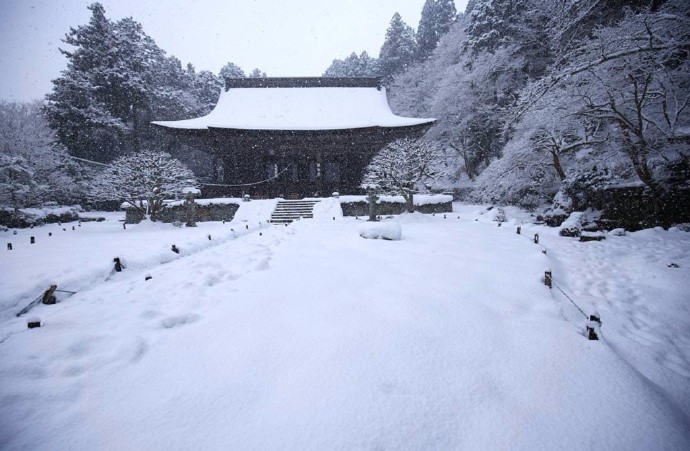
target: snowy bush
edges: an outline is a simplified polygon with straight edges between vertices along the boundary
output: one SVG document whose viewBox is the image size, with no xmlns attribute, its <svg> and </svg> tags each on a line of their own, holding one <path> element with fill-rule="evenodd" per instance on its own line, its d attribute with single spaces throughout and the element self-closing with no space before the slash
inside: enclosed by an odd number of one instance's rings
<svg viewBox="0 0 690 451">
<path fill-rule="evenodd" d="M 391 222 L 381 222 L 377 223 L 367 223 L 361 228 L 359 233 L 361 237 L 368 239 L 375 239 L 392 240 L 394 241 L 401 240 L 402 234 L 401 226 L 399 224 Z"/>
</svg>

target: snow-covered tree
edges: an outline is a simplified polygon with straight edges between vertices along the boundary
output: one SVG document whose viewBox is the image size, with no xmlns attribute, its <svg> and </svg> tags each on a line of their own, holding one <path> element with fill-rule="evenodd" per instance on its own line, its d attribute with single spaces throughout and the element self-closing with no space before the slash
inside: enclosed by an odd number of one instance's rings
<svg viewBox="0 0 690 451">
<path fill-rule="evenodd" d="M 379 54 L 378 62 L 381 75 L 389 79 L 407 68 L 414 60 L 416 53 L 417 46 L 414 30 L 402 20 L 401 16 L 396 12 L 392 18 Z"/>
<path fill-rule="evenodd" d="M 251 78 L 267 78 L 267 76 L 266 72 L 259 70 L 261 69 L 255 68 L 249 73 L 248 77 Z"/>
<path fill-rule="evenodd" d="M 448 31 L 458 15 L 453 0 L 426 0 L 421 13 L 421 16 L 417 31 L 418 58 L 422 59 L 426 59 L 436 47 L 440 38 Z"/>
<path fill-rule="evenodd" d="M 237 65 L 229 61 L 225 66 L 222 67 L 219 73 L 220 80 L 224 80 L 228 78 L 242 78 L 246 77 L 245 72 Z"/>
<path fill-rule="evenodd" d="M 95 3 L 88 7 L 92 14 L 89 23 L 69 30 L 63 40 L 69 47 L 61 51 L 68 61 L 67 67 L 53 83 L 53 90 L 47 97 L 45 109 L 51 127 L 56 131 L 57 139 L 72 155 L 97 161 L 106 162 L 123 153 L 157 145 L 161 139 L 158 130 L 151 125 L 150 121 L 189 117 L 208 111 L 208 89 L 198 86 L 207 81 L 216 84 L 204 72 L 198 80 L 191 67 L 184 68 L 177 58 L 166 55 L 144 31 L 141 25 L 129 17 L 114 22 L 107 18 L 102 4 Z M 219 90 L 214 88 L 212 96 L 214 104 Z"/>
<path fill-rule="evenodd" d="M 493 51 L 509 39 L 521 22 L 519 15 L 525 9 L 527 0 L 478 0 L 473 4 L 472 9 L 468 10 L 469 20 L 466 31 L 469 38 L 464 47 L 476 52 L 483 50 Z"/>
<path fill-rule="evenodd" d="M 377 59 L 370 57 L 365 50 L 359 55 L 353 52 L 343 60 L 335 59 L 323 74 L 324 77 L 373 77 L 378 75 Z"/>
<path fill-rule="evenodd" d="M 197 73 L 191 72 L 193 90 L 194 96 L 197 100 L 198 104 L 198 110 L 192 115 L 196 116 L 200 116 L 208 114 L 216 104 L 218 100 L 220 92 L 224 84 L 222 80 L 211 72 L 209 71 L 202 71 Z"/>
<path fill-rule="evenodd" d="M 421 189 L 429 189 L 432 183 L 447 175 L 448 171 L 445 162 L 445 154 L 436 146 L 426 141 L 405 138 L 393 142 L 380 151 L 372 160 L 366 169 L 362 185 L 376 185 L 387 192 L 400 194 L 405 198 L 407 212 L 414 212 L 413 195 Z"/>
<path fill-rule="evenodd" d="M 164 200 L 179 194 L 186 188 L 195 187 L 197 183 L 192 171 L 167 153 L 147 150 L 134 154 L 121 157 L 112 162 L 94 179 L 89 191 L 89 196 L 95 200 L 115 200 L 127 203 L 132 208 L 138 210 L 155 222 L 158 214 L 164 206 Z"/>
<path fill-rule="evenodd" d="M 0 206 L 16 209 L 24 207 L 38 206 L 49 201 L 62 202 L 74 202 L 79 196 L 79 181 L 82 170 L 78 164 L 69 159 L 63 147 L 55 143 L 55 136 L 41 112 L 41 102 L 21 103 L 0 101 Z"/>
</svg>

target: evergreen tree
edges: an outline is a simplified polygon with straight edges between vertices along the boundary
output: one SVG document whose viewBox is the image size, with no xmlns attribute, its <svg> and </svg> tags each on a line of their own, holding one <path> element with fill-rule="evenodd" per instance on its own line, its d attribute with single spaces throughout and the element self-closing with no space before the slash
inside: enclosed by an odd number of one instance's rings
<svg viewBox="0 0 690 451">
<path fill-rule="evenodd" d="M 193 92 L 198 102 L 199 108 L 195 115 L 204 115 L 209 113 L 217 103 L 220 91 L 224 88 L 224 84 L 222 80 L 210 71 L 202 71 L 195 74 L 193 80 Z"/>
<path fill-rule="evenodd" d="M 381 74 L 386 80 L 390 81 L 392 77 L 406 69 L 414 60 L 417 50 L 415 34 L 414 30 L 403 21 L 400 15 L 396 12 L 392 18 L 380 51 L 379 62 L 379 69 Z"/>
<path fill-rule="evenodd" d="M 482 50 L 493 51 L 515 33 L 522 25 L 522 21 L 519 16 L 526 8 L 527 0 L 478 0 L 473 5 L 471 10 L 468 9 L 469 15 L 469 23 L 466 29 L 468 40 L 465 44 L 465 48 L 476 52 Z"/>
<path fill-rule="evenodd" d="M 88 25 L 72 28 L 62 41 L 77 48 L 73 51 L 60 50 L 69 60 L 67 70 L 63 71 L 62 76 L 54 81 L 53 91 L 48 96 L 46 110 L 50 125 L 56 130 L 58 138 L 73 154 L 82 157 L 102 160 L 107 159 L 108 148 L 117 145 L 115 135 L 126 128 L 125 120 L 111 111 L 109 104 L 115 101 L 117 94 L 111 90 L 113 78 L 119 74 L 114 68 L 118 66 L 115 48 L 116 36 L 113 24 L 106 18 L 103 6 L 97 3 L 89 5 L 92 15 Z"/>
<path fill-rule="evenodd" d="M 88 7 L 92 14 L 89 24 L 70 29 L 63 40 L 75 50 L 60 50 L 68 59 L 68 67 L 53 83 L 53 90 L 47 97 L 45 109 L 50 126 L 55 130 L 58 141 L 65 146 L 72 155 L 103 162 L 109 161 L 123 153 L 148 147 L 161 140 L 161 134 L 149 123 L 154 120 L 190 117 L 209 110 L 209 104 L 217 99 L 216 81 L 207 74 L 200 75 L 198 80 L 192 66 L 184 69 L 176 57 L 168 57 L 143 30 L 142 26 L 130 17 L 114 22 L 107 18 L 102 4 L 95 3 Z M 216 97 L 210 102 L 209 97 Z"/>
<path fill-rule="evenodd" d="M 426 0 L 422 11 L 420 20 L 417 31 L 418 57 L 423 60 L 427 58 L 436 47 L 441 36 L 448 32 L 457 15 L 456 9 L 453 0 Z"/>
<path fill-rule="evenodd" d="M 252 70 L 252 72 L 247 76 L 250 78 L 267 78 L 267 76 L 266 72 L 264 72 L 257 68 L 256 68 Z"/>
<path fill-rule="evenodd" d="M 325 77 L 372 77 L 377 76 L 378 71 L 377 60 L 370 57 L 366 51 L 364 51 L 359 55 L 353 52 L 343 60 L 335 59 L 323 75 Z"/>
<path fill-rule="evenodd" d="M 223 81 L 228 78 L 242 78 L 246 77 L 244 71 L 237 65 L 229 61 L 225 66 L 222 67 L 219 73 L 219 77 Z"/>
</svg>

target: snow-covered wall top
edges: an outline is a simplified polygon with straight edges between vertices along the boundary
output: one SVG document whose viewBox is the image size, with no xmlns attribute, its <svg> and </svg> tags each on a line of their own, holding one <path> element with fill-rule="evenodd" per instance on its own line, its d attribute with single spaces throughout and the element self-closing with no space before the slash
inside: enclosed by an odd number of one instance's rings
<svg viewBox="0 0 690 451">
<path fill-rule="evenodd" d="M 403 117 L 393 114 L 388 104 L 385 88 L 361 87 L 310 87 L 308 88 L 231 88 L 221 93 L 218 103 L 212 112 L 202 117 L 178 121 L 154 121 L 155 125 L 180 129 L 197 129 L 220 128 L 258 130 L 325 130 L 376 127 L 398 127 L 418 125 L 433 122 L 431 118 L 420 119 Z"/>
<path fill-rule="evenodd" d="M 415 194 L 413 198 L 413 202 L 415 206 L 438 204 L 452 202 L 454 198 L 450 195 L 439 194 L 435 195 L 423 194 Z M 340 203 L 367 202 L 367 196 L 359 195 L 345 195 L 339 197 Z M 379 202 L 405 203 L 405 199 L 400 195 L 379 195 Z"/>
</svg>

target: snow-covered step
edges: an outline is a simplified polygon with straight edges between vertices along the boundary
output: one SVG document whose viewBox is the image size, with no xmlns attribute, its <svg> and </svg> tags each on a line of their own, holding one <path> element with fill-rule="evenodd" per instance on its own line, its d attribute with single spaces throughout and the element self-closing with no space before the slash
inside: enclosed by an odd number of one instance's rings
<svg viewBox="0 0 690 451">
<path fill-rule="evenodd" d="M 290 223 L 295 220 L 303 218 L 313 218 L 313 207 L 319 200 L 311 200 L 307 201 L 303 200 L 286 200 L 278 202 L 272 214 L 270 221 L 272 223 L 281 224 Z"/>
</svg>

